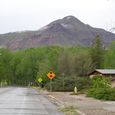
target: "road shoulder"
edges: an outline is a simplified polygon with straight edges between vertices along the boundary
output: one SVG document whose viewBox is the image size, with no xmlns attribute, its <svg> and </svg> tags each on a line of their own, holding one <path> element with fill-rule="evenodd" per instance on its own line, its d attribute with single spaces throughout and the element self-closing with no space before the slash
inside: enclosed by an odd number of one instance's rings
<svg viewBox="0 0 115 115">
<path fill-rule="evenodd" d="M 84 94 L 76 95 L 71 95 L 71 92 L 49 92 L 45 90 L 40 90 L 41 93 L 47 95 L 47 97 L 48 97 L 56 103 L 58 103 L 59 106 L 64 105 L 71 105 L 77 108 L 79 114 L 82 115 L 107 115 L 105 114 L 110 115 L 115 115 L 115 101 L 102 101 L 91 98 L 86 97 Z"/>
</svg>

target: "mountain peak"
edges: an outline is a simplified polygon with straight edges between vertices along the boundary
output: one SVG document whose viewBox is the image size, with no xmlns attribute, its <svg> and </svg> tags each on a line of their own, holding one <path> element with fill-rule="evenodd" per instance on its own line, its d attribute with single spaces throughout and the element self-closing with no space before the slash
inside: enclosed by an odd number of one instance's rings
<svg viewBox="0 0 115 115">
<path fill-rule="evenodd" d="M 77 19 L 77 18 L 71 15 L 67 16 L 62 19 Z"/>
<path fill-rule="evenodd" d="M 51 23 L 49 25 L 57 23 L 59 23 L 62 24 L 60 23 L 67 24 L 76 23 L 83 24 L 80 20 L 75 17 L 70 15 L 71 16 L 67 16 L 61 19 L 54 21 Z"/>
<path fill-rule="evenodd" d="M 64 17 L 63 20 L 78 20 L 77 18 L 71 15 Z M 79 21 L 80 21 L 81 20 L 79 20 Z"/>
<path fill-rule="evenodd" d="M 45 26 L 40 29 L 41 30 L 35 31 L 31 31 L 25 32 L 15 33 L 0 35 L 0 46 L 6 46 L 6 47 L 14 50 L 19 49 L 29 48 L 43 46 L 43 45 L 47 45 L 58 44 L 64 46 L 75 46 L 78 44 L 85 46 L 90 46 L 93 41 L 94 40 L 95 40 L 96 35 L 99 35 L 102 41 L 105 46 L 109 45 L 111 42 L 115 40 L 115 34 L 113 34 L 104 30 L 96 28 L 94 28 L 85 24 L 75 17 L 70 15 L 60 19 L 56 20 Z"/>
<path fill-rule="evenodd" d="M 81 24 L 82 23 L 83 24 L 80 20 L 75 17 L 70 15 L 71 16 L 67 16 L 62 19 L 63 21 L 68 22 L 80 23 Z"/>
<path fill-rule="evenodd" d="M 80 21 L 80 20 L 75 17 L 70 15 L 71 16 L 67 16 L 61 19 L 54 21 L 48 25 L 50 27 L 55 26 L 62 26 L 63 28 L 75 31 L 80 29 L 81 27 L 81 29 L 84 28 L 85 28 L 85 24 Z M 57 28 L 58 27 L 56 27 L 56 28 Z"/>
</svg>

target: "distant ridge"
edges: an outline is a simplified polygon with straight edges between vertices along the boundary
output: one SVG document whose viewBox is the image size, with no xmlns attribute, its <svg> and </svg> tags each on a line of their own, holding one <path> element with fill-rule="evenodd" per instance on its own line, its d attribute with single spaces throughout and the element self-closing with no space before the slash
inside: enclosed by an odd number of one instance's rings
<svg viewBox="0 0 115 115">
<path fill-rule="evenodd" d="M 75 46 L 79 44 L 79 45 L 86 46 L 90 46 L 91 44 L 95 39 L 96 35 L 99 35 L 104 45 L 106 46 L 115 40 L 115 34 L 112 33 L 104 30 L 105 29 L 94 28 L 89 25 L 85 24 L 75 17 L 73 16 L 67 16 L 62 19 L 56 20 L 36 31 L 30 31 L 18 32 L 3 34 L 0 35 L 0 47 L 2 47 L 3 46 L 13 50 L 31 48 L 38 47 L 48 45 L 54 45 L 71 46 Z"/>
</svg>

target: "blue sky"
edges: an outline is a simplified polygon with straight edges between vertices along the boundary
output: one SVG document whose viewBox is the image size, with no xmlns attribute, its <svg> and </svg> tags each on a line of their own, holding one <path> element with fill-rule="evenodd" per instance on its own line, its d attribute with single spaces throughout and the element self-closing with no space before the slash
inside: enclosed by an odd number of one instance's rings
<svg viewBox="0 0 115 115">
<path fill-rule="evenodd" d="M 31 30 L 35 30 L 39 29 L 44 26 L 53 21 L 57 19 L 59 19 L 69 15 L 73 15 L 74 16 L 83 22 L 90 25 L 94 27 L 101 28 L 108 30 L 113 27 L 115 27 L 115 0 L 0 0 L 0 34 L 3 33 L 18 31 Z"/>
</svg>

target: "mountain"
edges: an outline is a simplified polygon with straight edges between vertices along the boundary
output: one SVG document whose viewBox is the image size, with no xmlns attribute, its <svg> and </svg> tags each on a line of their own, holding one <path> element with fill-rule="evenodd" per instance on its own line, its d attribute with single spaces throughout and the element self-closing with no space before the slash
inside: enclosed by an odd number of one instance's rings
<svg viewBox="0 0 115 115">
<path fill-rule="evenodd" d="M 91 44 L 95 39 L 96 35 L 99 35 L 104 45 L 106 46 L 111 43 L 111 42 L 115 40 L 115 34 L 112 33 L 104 30 L 105 29 L 94 28 L 87 24 L 85 24 L 76 18 L 77 17 L 72 16 L 68 16 L 61 19 L 57 20 L 47 25 L 36 31 L 28 31 L 18 32 L 3 34 L 0 35 L 0 47 L 6 47 L 13 50 L 30 48 L 34 47 L 38 47 L 46 45 L 54 45 L 75 46 L 77 45 L 90 46 Z"/>
</svg>

